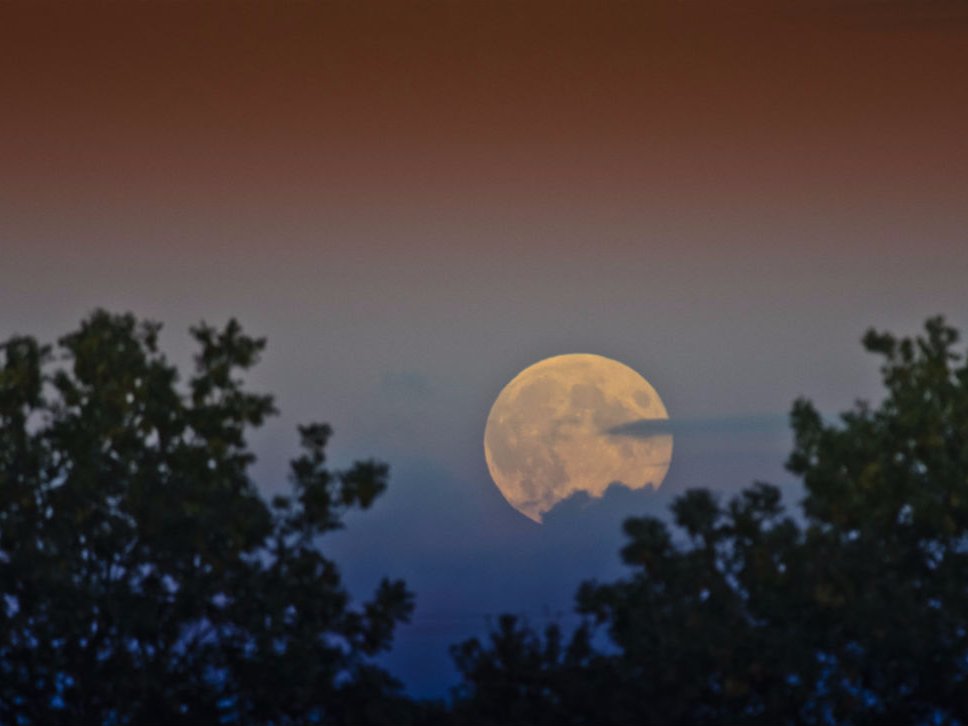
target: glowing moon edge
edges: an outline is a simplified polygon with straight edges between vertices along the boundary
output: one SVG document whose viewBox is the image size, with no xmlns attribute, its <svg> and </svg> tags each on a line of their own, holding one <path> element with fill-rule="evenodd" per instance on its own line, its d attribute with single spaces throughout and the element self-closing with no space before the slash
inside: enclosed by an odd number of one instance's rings
<svg viewBox="0 0 968 726">
<path fill-rule="evenodd" d="M 622 425 L 642 420 L 668 421 L 668 413 L 657 391 L 642 375 L 623 363 L 596 354 L 576 353 L 548 357 L 523 369 L 502 389 L 490 410 L 485 427 L 484 448 L 488 469 L 496 486 L 513 507 L 536 522 L 561 501 L 581 491 L 597 499 L 615 482 L 632 489 L 660 487 L 668 471 L 673 451 L 672 434 L 634 435 L 615 433 Z"/>
</svg>

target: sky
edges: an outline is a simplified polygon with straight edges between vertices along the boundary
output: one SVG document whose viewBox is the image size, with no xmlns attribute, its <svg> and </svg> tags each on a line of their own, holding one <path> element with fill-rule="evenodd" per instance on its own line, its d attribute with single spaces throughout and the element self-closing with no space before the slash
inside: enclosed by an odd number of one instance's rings
<svg viewBox="0 0 968 726">
<path fill-rule="evenodd" d="M 163 321 L 163 343 L 175 361 L 189 361 L 188 325 L 236 318 L 270 344 L 251 385 L 275 393 L 282 415 L 252 439 L 259 458 L 252 475 L 267 492 L 282 490 L 296 423 L 320 419 L 334 425 L 333 462 L 375 457 L 391 464 L 391 489 L 372 511 L 354 517 L 330 545 L 353 591 L 365 595 L 383 574 L 407 578 L 419 607 L 387 662 L 415 695 L 442 695 L 454 680 L 446 649 L 507 609 L 539 623 L 568 617 L 572 593 L 581 579 L 618 577 L 619 522 L 630 515 L 663 511 L 674 494 L 701 485 L 728 495 L 757 479 L 777 482 L 796 500 L 796 484 L 782 468 L 790 443 L 785 417 L 794 398 L 807 395 L 828 415 L 879 394 L 876 364 L 858 345 L 869 325 L 911 334 L 929 314 L 944 313 L 960 328 L 968 324 L 968 143 L 968 7 L 963 0 L 810 0 L 763 2 L 363 2 L 352 3 L 3 3 L 0 23 L 0 337 L 27 332 L 52 341 L 97 306 Z M 488 477 L 481 444 L 487 412 L 500 390 L 519 370 L 548 356 L 574 352 L 604 354 L 636 369 L 658 390 L 677 428 L 670 474 L 658 493 L 611 489 L 601 501 L 567 500 L 536 525 L 508 506 Z"/>
</svg>

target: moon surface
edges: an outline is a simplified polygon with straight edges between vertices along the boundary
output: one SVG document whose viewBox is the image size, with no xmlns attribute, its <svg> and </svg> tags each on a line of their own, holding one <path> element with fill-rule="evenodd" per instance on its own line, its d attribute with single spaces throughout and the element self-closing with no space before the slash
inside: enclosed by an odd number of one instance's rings
<svg viewBox="0 0 968 726">
<path fill-rule="evenodd" d="M 673 438 L 669 433 L 640 437 L 608 433 L 617 427 L 643 419 L 668 420 L 667 410 L 655 389 L 636 371 L 617 361 L 593 354 L 570 354 L 548 358 L 523 370 L 502 390 L 491 409 L 485 426 L 484 443 L 486 462 L 494 482 L 511 506 L 538 523 L 554 505 L 579 491 L 600 498 L 611 484 L 619 482 L 630 488 L 659 487 L 666 476 L 672 456 Z"/>
</svg>

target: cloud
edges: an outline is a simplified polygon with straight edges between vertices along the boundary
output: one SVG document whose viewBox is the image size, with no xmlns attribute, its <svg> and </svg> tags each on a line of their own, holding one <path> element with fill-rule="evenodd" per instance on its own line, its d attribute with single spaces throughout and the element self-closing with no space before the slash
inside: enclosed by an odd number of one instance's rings
<svg viewBox="0 0 968 726">
<path fill-rule="evenodd" d="M 418 372 L 410 370 L 388 372 L 383 375 L 382 382 L 383 390 L 394 395 L 411 399 L 429 399 L 433 394 L 433 385 L 428 377 Z"/>
<path fill-rule="evenodd" d="M 578 622 L 573 612 L 574 594 L 581 582 L 593 579 L 609 582 L 625 572 L 618 553 L 625 541 L 620 527 L 626 518 L 646 514 L 665 515 L 674 491 L 633 490 L 615 483 L 598 499 L 580 491 L 546 512 L 544 524 L 539 526 L 509 506 L 481 468 L 466 478 L 456 477 L 429 461 L 400 461 L 393 467 L 390 487 L 369 512 L 354 512 L 346 518 L 347 528 L 327 536 L 325 551 L 339 563 L 346 584 L 358 601 L 368 598 L 382 576 L 403 578 L 416 595 L 416 609 L 412 621 L 397 631 L 395 648 L 381 660 L 405 683 L 412 694 L 422 697 L 442 697 L 458 677 L 447 648 L 472 636 L 484 636 L 500 612 L 514 613 L 541 627 L 554 621 L 570 627 Z"/>
<path fill-rule="evenodd" d="M 633 438 L 644 439 L 662 435 L 667 435 L 673 433 L 673 422 L 667 419 L 642 419 L 618 425 L 605 430 L 606 434 L 612 436 L 620 436 Z"/>
<path fill-rule="evenodd" d="M 622 522 L 629 517 L 647 514 L 663 517 L 676 492 L 670 489 L 647 487 L 633 489 L 620 482 L 613 482 L 600 497 L 592 497 L 586 492 L 577 492 L 556 505 L 544 516 L 545 538 L 554 541 L 557 548 L 564 549 L 571 543 L 587 551 L 597 544 L 605 543 L 605 556 L 617 562 L 616 554 L 619 542 Z M 593 532 L 594 540 L 575 532 Z"/>
<path fill-rule="evenodd" d="M 400 457 L 392 460 L 390 488 L 369 511 L 349 513 L 346 528 L 326 536 L 325 552 L 339 564 L 344 581 L 358 602 L 369 598 L 382 576 L 403 578 L 416 596 L 416 610 L 410 623 L 397 629 L 394 648 L 380 659 L 416 697 L 443 697 L 459 678 L 448 648 L 472 636 L 485 636 L 500 613 L 515 613 L 539 628 L 557 621 L 567 630 L 578 622 L 573 610 L 575 591 L 583 581 L 610 582 L 629 573 L 618 555 L 625 542 L 621 524 L 630 517 L 649 515 L 670 520 L 669 504 L 688 487 L 708 487 L 726 499 L 757 479 L 782 484 L 788 492 L 788 506 L 801 496 L 781 467 L 788 443 L 773 436 L 752 435 L 753 445 L 741 436 L 684 436 L 665 483 L 657 490 L 649 486 L 634 490 L 615 482 L 598 499 L 578 491 L 546 512 L 540 526 L 510 506 L 490 479 L 484 461 L 473 460 L 454 471 L 429 458 Z M 754 416 L 674 422 L 675 431 L 735 431 L 769 423 Z M 772 420 L 785 426 L 784 416 Z M 646 428 L 653 423 L 632 422 Z"/>
<path fill-rule="evenodd" d="M 609 428 L 604 433 L 611 436 L 621 436 L 641 439 L 664 435 L 719 434 L 764 433 L 782 431 L 788 428 L 788 416 L 777 414 L 755 414 L 757 415 L 736 416 L 700 419 L 640 419 Z"/>
</svg>

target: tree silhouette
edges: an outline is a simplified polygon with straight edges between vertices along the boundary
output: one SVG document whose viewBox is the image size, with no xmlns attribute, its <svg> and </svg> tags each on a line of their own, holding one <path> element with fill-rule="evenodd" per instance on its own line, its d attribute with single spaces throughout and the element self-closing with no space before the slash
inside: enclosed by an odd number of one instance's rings
<svg viewBox="0 0 968 726">
<path fill-rule="evenodd" d="M 185 381 L 158 350 L 158 325 L 98 310 L 53 349 L 29 337 L 15 337 L 0 345 L 0 722 L 13 724 L 156 722 L 399 723 L 412 717 L 393 679 L 370 659 L 389 645 L 395 625 L 408 617 L 413 603 L 402 582 L 383 581 L 371 601 L 352 608 L 335 565 L 318 550 L 320 536 L 340 526 L 341 516 L 352 507 L 366 509 L 386 486 L 387 467 L 369 460 L 342 471 L 328 470 L 324 453 L 331 429 L 319 423 L 299 428 L 303 453 L 291 465 L 292 494 L 265 502 L 248 476 L 251 454 L 245 435 L 275 411 L 271 397 L 247 392 L 240 375 L 256 363 L 265 342 L 245 335 L 234 320 L 221 330 L 202 325 L 191 330 L 198 347 L 193 374 Z"/>
<path fill-rule="evenodd" d="M 237 324 L 192 329 L 198 347 L 193 374 L 185 381 L 158 350 L 158 325 L 98 311 L 54 348 L 19 336 L 0 344 L 0 723 L 398 723 L 543 724 L 968 722 L 968 363 L 956 350 L 957 332 L 936 317 L 916 339 L 869 332 L 864 346 L 883 358 L 884 399 L 875 405 L 860 402 L 834 422 L 825 421 L 808 401 L 796 401 L 791 418 L 796 441 L 787 467 L 803 479 L 806 495 L 798 518 L 785 513 L 778 488 L 758 483 L 725 503 L 705 489 L 687 492 L 673 504 L 674 528 L 653 517 L 634 518 L 625 523 L 627 577 L 612 583 L 585 583 L 576 597 L 585 624 L 567 637 L 555 626 L 540 634 L 512 617 L 503 617 L 487 642 L 471 640 L 452 649 L 462 677 L 449 712 L 406 700 L 395 680 L 373 662 L 413 607 L 403 583 L 383 581 L 371 601 L 352 607 L 336 567 L 318 547 L 350 508 L 368 508 L 386 486 L 387 468 L 370 460 L 337 472 L 326 467 L 327 425 L 300 426 L 302 453 L 291 465 L 292 493 L 265 502 L 250 479 L 247 434 L 275 411 L 270 397 L 247 392 L 241 375 L 256 363 L 265 342 L 245 336 Z"/>
<path fill-rule="evenodd" d="M 860 402 L 834 422 L 825 422 L 809 401 L 797 400 L 791 413 L 795 442 L 787 467 L 803 479 L 806 495 L 798 521 L 784 513 L 778 488 L 758 483 L 725 504 L 707 490 L 692 490 L 672 506 L 676 530 L 652 516 L 628 520 L 622 556 L 632 574 L 611 584 L 585 583 L 577 594 L 577 608 L 587 619 L 566 645 L 557 627 L 541 635 L 508 617 L 486 643 L 470 640 L 453 650 L 463 680 L 455 693 L 455 712 L 464 723 L 513 723 L 968 723 L 968 365 L 955 348 L 957 333 L 940 318 L 932 318 L 921 336 L 901 339 L 871 331 L 863 338 L 866 349 L 881 356 L 885 398 L 876 406 Z"/>
</svg>

